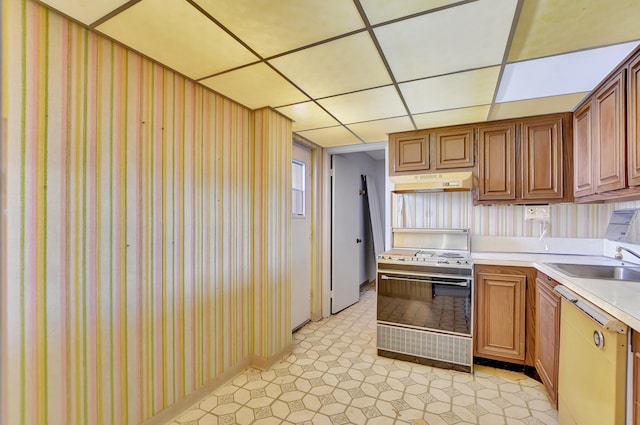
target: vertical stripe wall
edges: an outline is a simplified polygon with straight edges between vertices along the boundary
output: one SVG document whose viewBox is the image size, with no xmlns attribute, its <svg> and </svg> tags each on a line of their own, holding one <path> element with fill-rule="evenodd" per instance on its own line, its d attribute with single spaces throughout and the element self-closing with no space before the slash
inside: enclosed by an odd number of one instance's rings
<svg viewBox="0 0 640 425">
<path fill-rule="evenodd" d="M 287 350 L 290 343 L 289 165 L 291 158 L 291 121 L 271 110 L 251 111 L 60 16 L 31 1 L 3 1 L 6 29 L 3 41 L 7 129 L 5 144 L 6 192 L 4 218 L 7 230 L 0 306 L 4 313 L 1 375 L 3 400 L 0 418 L 3 424 L 139 424 L 219 377 L 250 362 L 267 364 Z"/>
<path fill-rule="evenodd" d="M 416 193 L 392 195 L 392 222 L 394 227 L 439 227 L 470 228 L 473 235 L 485 236 L 537 237 L 540 235 L 540 228 L 537 222 L 525 221 L 525 206 L 510 205 L 474 206 L 470 192 L 452 192 L 448 193 Z M 600 204 L 550 204 L 550 219 L 547 236 L 563 238 L 604 238 L 606 227 L 612 211 L 623 208 L 640 208 L 640 201 Z"/>
</svg>

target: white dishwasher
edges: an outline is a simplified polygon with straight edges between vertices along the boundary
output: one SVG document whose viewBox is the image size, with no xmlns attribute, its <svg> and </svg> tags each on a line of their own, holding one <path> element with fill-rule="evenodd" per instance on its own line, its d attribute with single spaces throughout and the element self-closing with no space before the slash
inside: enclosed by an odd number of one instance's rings
<svg viewBox="0 0 640 425">
<path fill-rule="evenodd" d="M 628 327 L 624 324 L 574 293 L 561 284 L 554 288 L 562 297 L 561 312 L 558 397 L 559 421 L 560 425 L 621 425 L 625 422 L 626 364 Z"/>
</svg>

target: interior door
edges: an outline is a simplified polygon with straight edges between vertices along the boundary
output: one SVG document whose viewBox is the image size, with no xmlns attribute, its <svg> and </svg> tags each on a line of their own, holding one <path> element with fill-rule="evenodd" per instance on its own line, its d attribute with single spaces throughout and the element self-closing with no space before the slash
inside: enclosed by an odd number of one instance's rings
<svg viewBox="0 0 640 425">
<path fill-rule="evenodd" d="M 293 161 L 292 166 L 292 261 L 291 298 L 291 329 L 295 329 L 310 320 L 311 310 L 311 233 L 310 202 L 311 196 L 310 191 L 311 183 L 311 155 L 308 149 L 294 144 L 292 154 Z"/>
<path fill-rule="evenodd" d="M 360 232 L 361 194 L 360 196 L 361 178 L 359 168 L 351 166 L 350 161 L 339 155 L 332 155 L 333 176 L 332 183 L 332 245 L 331 290 L 332 294 L 331 303 L 331 313 L 334 314 L 359 301 L 359 271 L 360 257 L 358 244 L 362 243 L 362 236 Z"/>
</svg>

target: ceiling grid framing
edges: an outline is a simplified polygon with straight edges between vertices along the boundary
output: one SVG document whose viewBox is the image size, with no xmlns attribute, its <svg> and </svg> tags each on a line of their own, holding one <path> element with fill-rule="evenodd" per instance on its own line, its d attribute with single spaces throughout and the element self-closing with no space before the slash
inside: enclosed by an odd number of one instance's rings
<svg viewBox="0 0 640 425">
<path fill-rule="evenodd" d="M 385 141 L 390 132 L 463 124 L 509 117 L 570 111 L 590 89 L 640 43 L 640 1 L 622 0 L 613 4 L 599 0 L 582 0 L 579 5 L 561 0 L 407 0 L 399 3 L 382 0 L 282 0 L 274 3 L 267 0 L 110 0 L 34 0 L 55 11 L 251 109 L 270 106 L 293 120 L 293 130 L 324 147 Z M 597 64 L 597 70 L 586 71 L 585 63 Z M 498 67 L 497 76 L 484 70 Z M 565 72 L 553 72 L 560 63 Z"/>
</svg>

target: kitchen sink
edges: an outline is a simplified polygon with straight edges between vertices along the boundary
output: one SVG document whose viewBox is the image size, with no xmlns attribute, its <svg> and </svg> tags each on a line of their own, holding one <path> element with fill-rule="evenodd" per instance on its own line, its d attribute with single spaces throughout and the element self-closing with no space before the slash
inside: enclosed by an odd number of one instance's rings
<svg viewBox="0 0 640 425">
<path fill-rule="evenodd" d="M 620 280 L 627 281 L 636 281 L 640 282 L 640 267 L 636 267 L 609 265 L 572 264 L 554 263 L 546 263 L 550 266 L 565 274 L 575 277 L 594 279 Z"/>
</svg>

